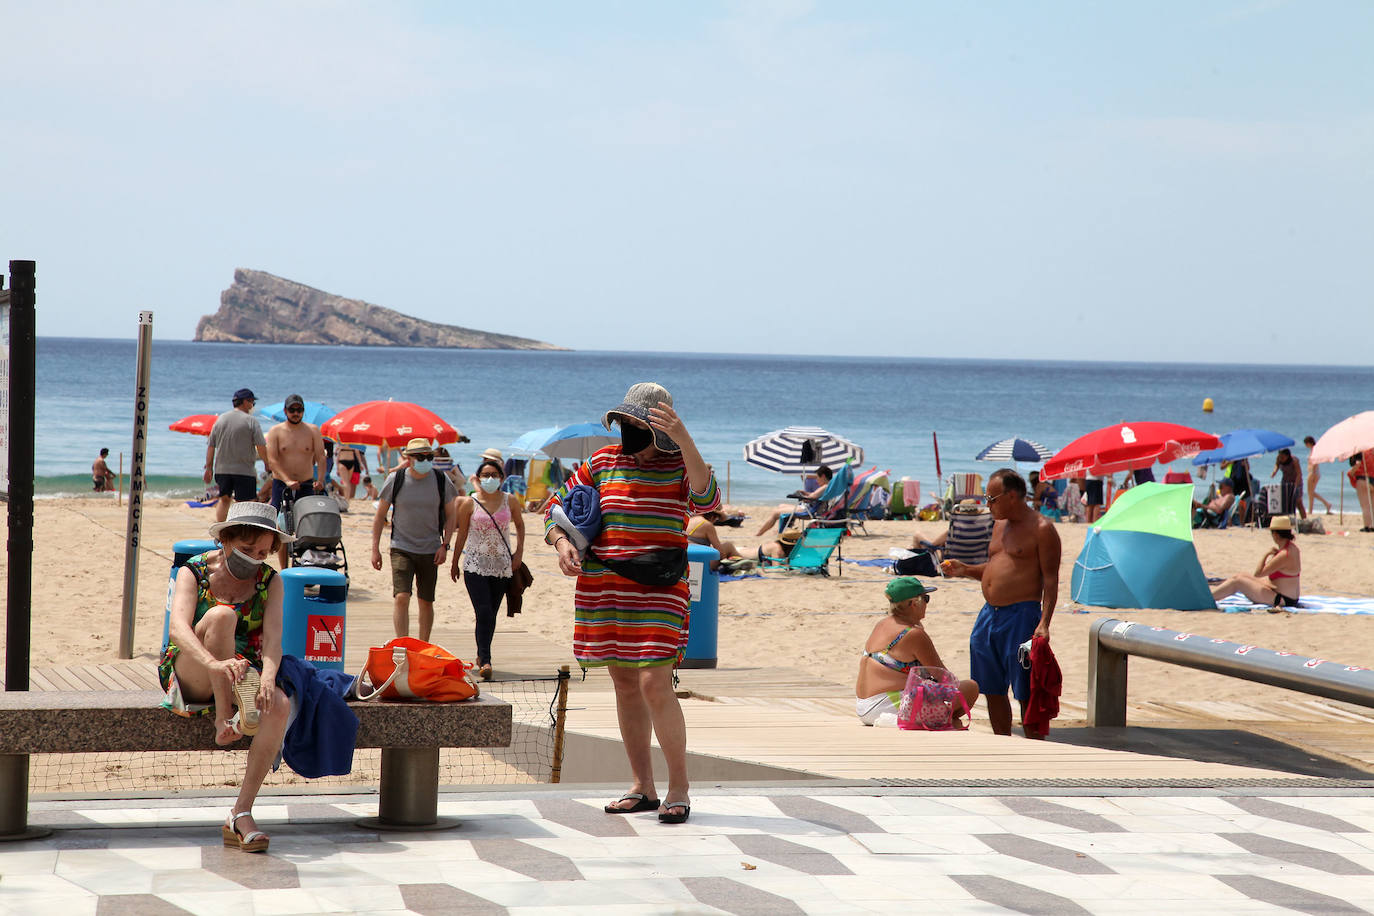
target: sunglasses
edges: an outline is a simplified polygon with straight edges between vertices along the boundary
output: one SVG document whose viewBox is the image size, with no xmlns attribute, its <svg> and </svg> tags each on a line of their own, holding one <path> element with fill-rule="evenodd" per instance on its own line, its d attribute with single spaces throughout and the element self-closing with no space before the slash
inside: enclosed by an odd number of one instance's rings
<svg viewBox="0 0 1374 916">
<path fill-rule="evenodd" d="M 433 453 L 413 453 L 408 456 L 414 459 L 423 461 L 432 460 L 434 457 Z"/>
<path fill-rule="evenodd" d="M 285 408 L 285 413 L 291 414 L 292 413 L 303 413 L 305 408 L 298 406 L 293 406 Z"/>
</svg>

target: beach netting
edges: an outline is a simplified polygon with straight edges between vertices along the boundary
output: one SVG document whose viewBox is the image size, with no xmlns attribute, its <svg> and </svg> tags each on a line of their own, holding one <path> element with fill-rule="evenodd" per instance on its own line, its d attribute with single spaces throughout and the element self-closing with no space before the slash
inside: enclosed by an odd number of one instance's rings
<svg viewBox="0 0 1374 916">
<path fill-rule="evenodd" d="M 483 694 L 508 702 L 512 708 L 512 741 L 507 748 L 440 748 L 440 784 L 451 786 L 558 782 L 560 772 L 568 674 L 564 671 L 550 676 L 497 680 L 482 683 Z M 172 792 L 237 788 L 246 765 L 247 749 L 177 752 L 125 753 L 35 754 L 30 757 L 29 790 L 32 795 L 120 792 Z M 263 791 L 379 785 L 381 749 L 359 748 L 354 753 L 352 770 L 348 775 L 307 779 L 296 774 L 284 763 L 264 780 Z"/>
</svg>

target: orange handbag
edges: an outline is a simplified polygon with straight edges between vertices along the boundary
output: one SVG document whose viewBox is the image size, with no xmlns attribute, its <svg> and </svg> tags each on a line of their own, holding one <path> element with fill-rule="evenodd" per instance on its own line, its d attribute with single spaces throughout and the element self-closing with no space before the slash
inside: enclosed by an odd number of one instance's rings
<svg viewBox="0 0 1374 916">
<path fill-rule="evenodd" d="M 478 696 L 479 688 L 470 676 L 471 667 L 441 647 L 414 638 L 399 637 L 382 646 L 369 648 L 365 671 L 354 687 L 359 700 L 375 699 L 400 700 L 416 699 L 443 702 L 461 701 Z"/>
</svg>

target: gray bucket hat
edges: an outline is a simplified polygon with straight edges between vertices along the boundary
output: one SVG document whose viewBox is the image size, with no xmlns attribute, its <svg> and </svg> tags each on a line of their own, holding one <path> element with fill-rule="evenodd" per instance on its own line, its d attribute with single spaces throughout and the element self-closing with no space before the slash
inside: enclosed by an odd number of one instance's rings
<svg viewBox="0 0 1374 916">
<path fill-rule="evenodd" d="M 653 382 L 641 382 L 633 385 L 629 388 L 621 404 L 606 413 L 602 419 L 603 426 L 610 431 L 612 421 L 618 421 L 621 416 L 628 416 L 649 425 L 649 410 L 658 406 L 661 401 L 672 407 L 673 401 L 671 394 L 662 386 Z M 660 452 L 675 453 L 680 452 L 680 447 L 664 433 L 650 426 L 653 432 L 655 446 Z"/>
<path fill-rule="evenodd" d="M 283 531 L 278 524 L 278 510 L 266 503 L 252 502 L 239 502 L 231 505 L 225 521 L 212 524 L 209 528 L 209 537 L 218 540 L 220 533 L 226 528 L 234 526 L 249 526 L 271 532 L 277 535 L 282 543 L 290 543 L 296 540 L 294 536 Z"/>
</svg>

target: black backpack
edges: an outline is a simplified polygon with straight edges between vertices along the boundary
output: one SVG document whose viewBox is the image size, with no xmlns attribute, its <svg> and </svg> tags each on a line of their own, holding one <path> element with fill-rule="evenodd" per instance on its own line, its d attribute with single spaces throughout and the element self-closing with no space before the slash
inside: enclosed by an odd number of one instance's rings
<svg viewBox="0 0 1374 916">
<path fill-rule="evenodd" d="M 438 516 L 439 528 L 442 536 L 446 521 L 446 509 L 445 486 L 446 475 L 437 471 L 431 471 L 436 480 L 439 495 Z M 394 487 L 391 495 L 392 511 L 392 526 L 394 530 L 394 517 L 396 504 L 403 485 L 408 476 L 408 467 L 398 470 Z"/>
</svg>

